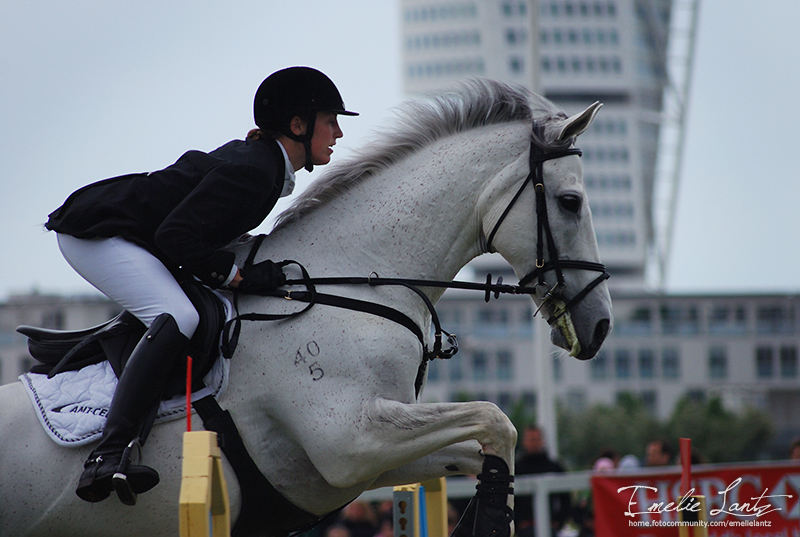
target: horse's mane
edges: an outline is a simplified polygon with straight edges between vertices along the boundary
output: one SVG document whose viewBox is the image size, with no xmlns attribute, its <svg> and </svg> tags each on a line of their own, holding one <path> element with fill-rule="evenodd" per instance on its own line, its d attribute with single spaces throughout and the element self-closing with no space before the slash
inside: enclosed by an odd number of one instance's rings
<svg viewBox="0 0 800 537">
<path fill-rule="evenodd" d="M 456 133 L 483 126 L 526 120 L 545 126 L 550 119 L 563 119 L 568 117 L 552 102 L 521 87 L 514 87 L 491 79 L 478 78 L 465 81 L 444 92 L 429 95 L 425 98 L 404 103 L 395 110 L 395 119 L 390 127 L 374 134 L 374 140 L 350 157 L 332 166 L 325 174 L 312 184 L 277 218 L 275 229 L 287 225 L 334 199 L 364 178 L 373 175 L 437 140 Z M 554 138 L 546 131 L 542 139 L 534 133 L 538 144 L 545 149 L 561 149 L 547 141 Z"/>
</svg>

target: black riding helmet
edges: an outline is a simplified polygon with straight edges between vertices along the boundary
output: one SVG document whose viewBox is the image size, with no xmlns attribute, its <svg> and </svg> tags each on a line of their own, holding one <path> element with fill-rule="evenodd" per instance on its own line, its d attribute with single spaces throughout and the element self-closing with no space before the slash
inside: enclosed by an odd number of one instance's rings
<svg viewBox="0 0 800 537">
<path fill-rule="evenodd" d="M 303 143 L 306 150 L 306 170 L 310 171 L 314 168 L 311 159 L 311 143 L 317 111 L 325 111 L 343 115 L 355 116 L 359 114 L 346 109 L 340 94 L 333 82 L 324 73 L 309 67 L 289 67 L 272 74 L 263 81 L 257 90 L 254 102 L 254 119 L 259 128 L 265 131 L 279 132 L 294 140 Z M 304 120 L 308 126 L 305 134 L 298 136 L 291 131 L 290 125 L 291 119 L 296 116 Z"/>
</svg>

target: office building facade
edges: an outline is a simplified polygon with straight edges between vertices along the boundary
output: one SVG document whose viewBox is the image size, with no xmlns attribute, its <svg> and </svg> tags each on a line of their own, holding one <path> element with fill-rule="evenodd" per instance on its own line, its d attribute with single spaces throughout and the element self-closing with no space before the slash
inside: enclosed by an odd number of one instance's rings
<svg viewBox="0 0 800 537">
<path fill-rule="evenodd" d="M 484 76 L 527 87 L 552 100 L 570 114 L 578 112 L 596 100 L 604 104 L 591 129 L 578 140 L 584 154 L 585 180 L 602 259 L 615 276 L 612 285 L 618 288 L 640 288 L 644 283 L 648 257 L 654 249 L 653 206 L 655 173 L 659 142 L 659 124 L 667 78 L 665 67 L 671 8 L 671 0 L 474 0 L 468 1 L 402 0 L 403 79 L 405 91 L 411 95 L 438 90 L 468 76 Z"/>
</svg>

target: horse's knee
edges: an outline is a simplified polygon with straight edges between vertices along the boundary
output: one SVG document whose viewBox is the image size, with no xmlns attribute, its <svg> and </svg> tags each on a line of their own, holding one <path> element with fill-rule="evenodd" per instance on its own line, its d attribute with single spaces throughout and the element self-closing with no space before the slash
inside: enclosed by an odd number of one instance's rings
<svg viewBox="0 0 800 537">
<path fill-rule="evenodd" d="M 484 403 L 483 411 L 484 433 L 478 440 L 482 445 L 485 453 L 501 456 L 510 466 L 513 465 L 513 454 L 516 446 L 518 433 L 515 427 L 511 421 L 501 409 L 492 403 Z"/>
</svg>

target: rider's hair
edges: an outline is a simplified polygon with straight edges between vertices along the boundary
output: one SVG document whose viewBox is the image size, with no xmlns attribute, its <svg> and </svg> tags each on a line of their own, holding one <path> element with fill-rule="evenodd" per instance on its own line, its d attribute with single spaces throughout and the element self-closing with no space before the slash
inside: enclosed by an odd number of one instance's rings
<svg viewBox="0 0 800 537">
<path fill-rule="evenodd" d="M 259 128 L 254 128 L 249 131 L 246 136 L 247 140 L 256 140 L 277 139 L 280 133 L 276 131 L 266 131 Z"/>
</svg>

